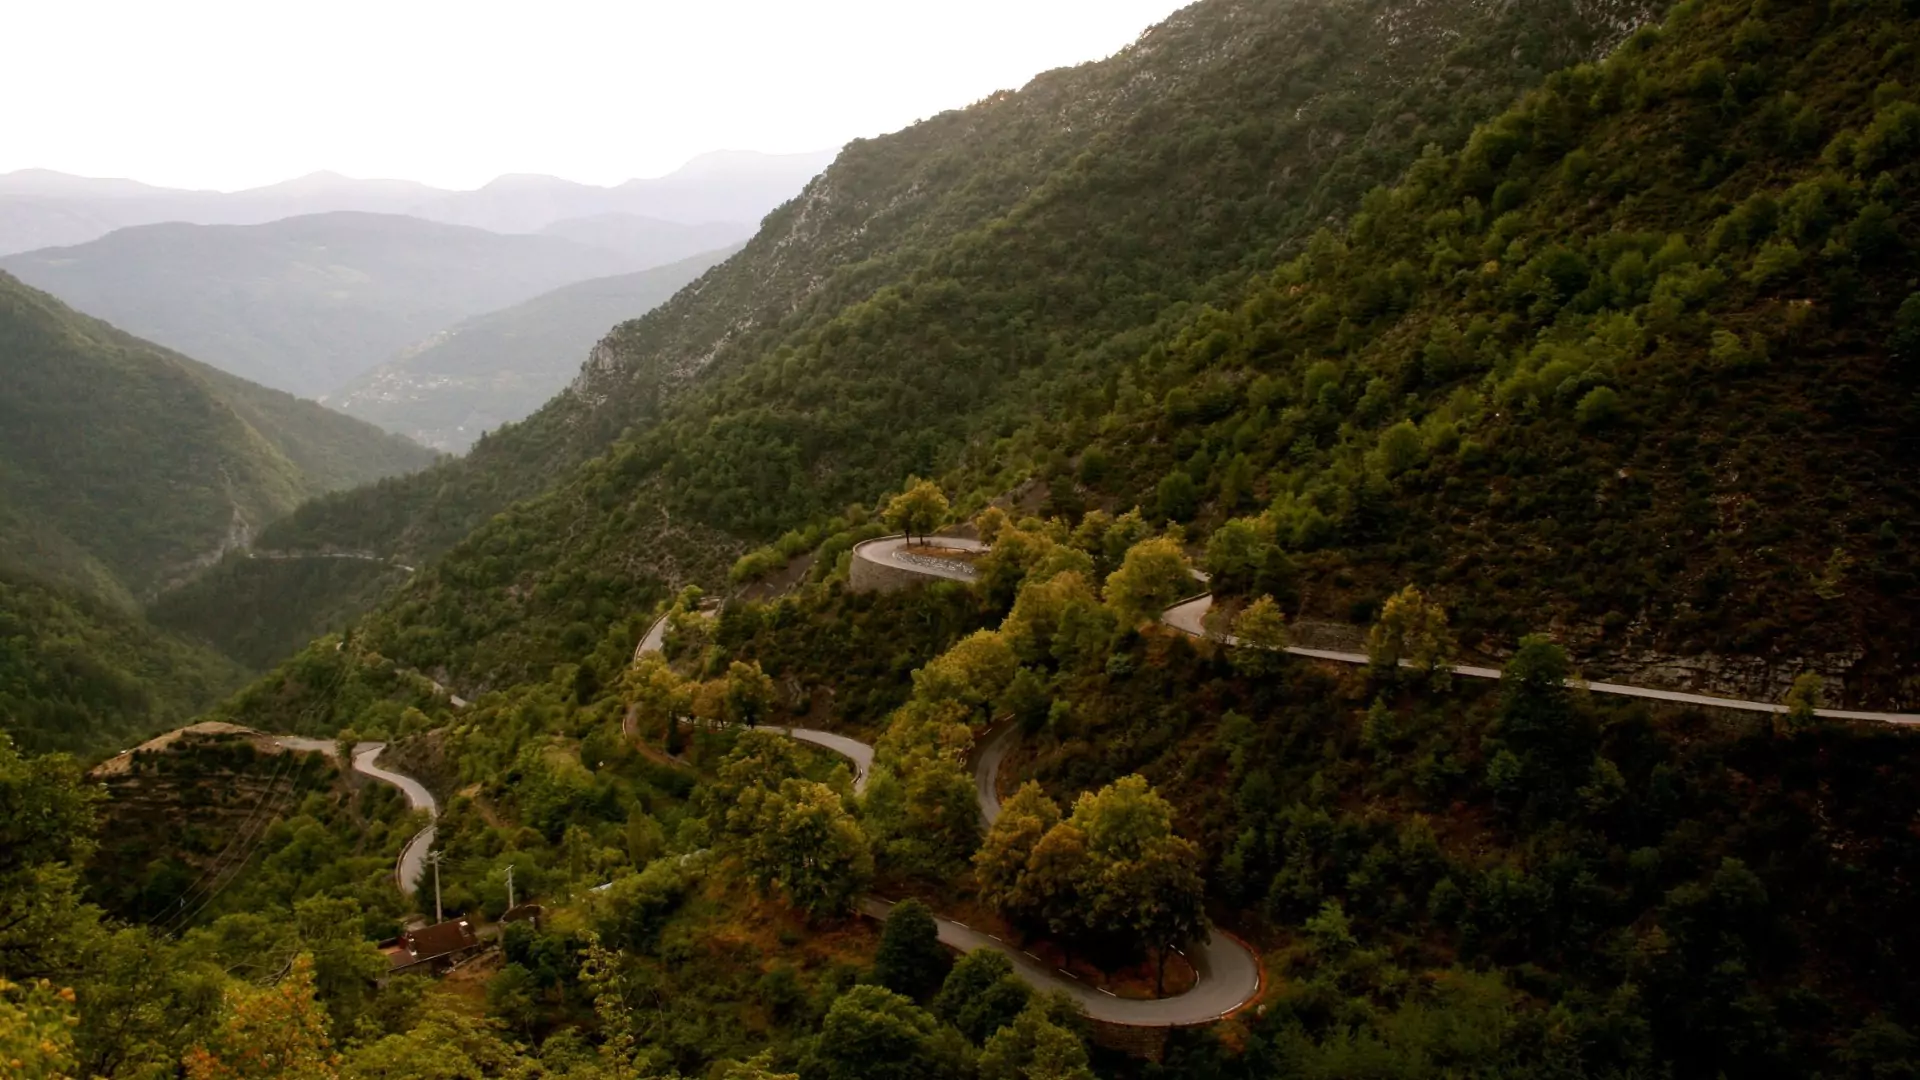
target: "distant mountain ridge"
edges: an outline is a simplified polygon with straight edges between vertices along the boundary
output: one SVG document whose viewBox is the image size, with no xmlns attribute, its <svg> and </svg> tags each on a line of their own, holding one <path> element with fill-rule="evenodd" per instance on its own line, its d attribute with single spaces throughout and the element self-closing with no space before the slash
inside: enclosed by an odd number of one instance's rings
<svg viewBox="0 0 1920 1080">
<path fill-rule="evenodd" d="M 465 318 L 514 304 L 568 283 L 635 270 L 632 256 L 558 237 L 502 234 L 397 215 L 339 212 L 247 226 L 164 224 L 123 229 L 86 244 L 0 258 L 0 269 L 126 329 L 255 382 L 313 398 L 325 394 L 410 344 Z"/>
<path fill-rule="evenodd" d="M 35 168 L 0 175 L 0 255 L 87 243 L 120 228 L 169 222 L 209 225 L 252 225 L 303 215 L 347 211 L 400 214 L 500 231 L 536 232 L 565 219 L 615 213 L 637 215 L 690 226 L 726 221 L 740 226 L 742 238 L 768 212 L 787 200 L 831 161 L 836 151 L 781 155 L 724 151 L 697 157 L 668 175 L 604 188 L 546 176 L 508 175 L 474 191 L 452 191 L 405 180 L 357 179 L 326 171 L 239 192 L 170 189 L 123 179 L 87 178 Z"/>
<path fill-rule="evenodd" d="M 574 283 L 505 309 L 463 321 L 411 347 L 325 399 L 327 405 L 438 449 L 462 453 L 483 433 L 526 417 L 566 386 L 597 341 L 615 324 L 642 316 L 740 249 L 738 243 L 663 266 L 628 274 Z"/>
</svg>

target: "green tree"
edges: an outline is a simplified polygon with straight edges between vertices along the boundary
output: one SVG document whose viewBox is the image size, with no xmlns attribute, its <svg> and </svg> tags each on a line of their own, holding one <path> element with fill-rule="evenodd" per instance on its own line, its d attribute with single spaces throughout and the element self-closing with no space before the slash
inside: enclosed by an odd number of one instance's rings
<svg viewBox="0 0 1920 1080">
<path fill-rule="evenodd" d="M 665 834 L 658 820 L 636 806 L 629 814 L 624 833 L 624 839 L 629 860 L 638 868 L 643 867 L 660 855 L 665 845 Z"/>
<path fill-rule="evenodd" d="M 936 922 L 928 906 L 916 899 L 910 899 L 894 905 L 885 923 L 874 963 L 874 978 L 880 985 L 917 1001 L 924 1001 L 937 991 L 947 976 L 952 963 L 946 948 L 939 942 Z"/>
<path fill-rule="evenodd" d="M 859 984 L 840 996 L 828 1011 L 804 1073 L 811 1080 L 956 1080 L 970 1072 L 970 1054 L 955 1032 L 943 1028 L 933 1016 L 903 996 L 879 986 Z"/>
<path fill-rule="evenodd" d="M 1124 626 L 1131 626 L 1158 618 L 1167 606 L 1194 590 L 1195 584 L 1187 558 L 1177 542 L 1166 536 L 1139 542 L 1129 549 L 1120 567 L 1106 580 L 1106 601 Z"/>
<path fill-rule="evenodd" d="M 1816 711 L 1822 707 L 1822 697 L 1825 680 L 1815 672 L 1806 672 L 1797 676 L 1785 697 L 1786 719 L 1789 727 L 1795 729 L 1803 728 L 1812 724 L 1816 717 Z"/>
<path fill-rule="evenodd" d="M 1097 791 L 1080 795 L 1066 824 L 1084 836 L 1087 860 L 1076 883 L 1084 909 L 1085 928 L 1091 932 L 1130 936 L 1157 949 L 1159 984 L 1163 989 L 1166 958 L 1172 947 L 1190 942 L 1204 933 L 1203 884 L 1199 873 L 1200 853 L 1196 845 L 1172 833 L 1172 807 L 1138 775 L 1125 777 Z"/>
<path fill-rule="evenodd" d="M 1920 291 L 1908 296 L 1899 307 L 1895 316 L 1891 350 L 1907 377 L 1912 378 L 1920 374 Z"/>
<path fill-rule="evenodd" d="M 1095 1080 L 1084 1044 L 1075 1033 L 1054 1022 L 1043 1004 L 1034 1002 L 1010 1024 L 1002 1027 L 987 1041 L 979 1062 L 979 1080 Z"/>
<path fill-rule="evenodd" d="M 1520 784 L 1522 793 L 1533 796 L 1542 808 L 1552 813 L 1563 807 L 1567 797 L 1590 770 L 1592 759 L 1591 738 L 1576 712 L 1568 681 L 1574 677 L 1573 665 L 1565 650 L 1542 635 L 1527 635 L 1502 671 L 1500 709 L 1493 730 L 1497 747 L 1511 751 L 1518 760 L 1519 774 L 1508 782 Z"/>
<path fill-rule="evenodd" d="M 532 972 L 521 963 L 508 963 L 486 983 L 486 995 L 487 1014 L 524 1036 L 531 1036 L 541 1014 L 541 1007 L 538 984 Z"/>
<path fill-rule="evenodd" d="M 1622 410 L 1618 393 L 1609 387 L 1601 386 L 1588 391 L 1576 405 L 1576 421 L 1582 428 L 1597 429 L 1610 425 L 1618 419 Z"/>
<path fill-rule="evenodd" d="M 1403 665 L 1429 680 L 1443 679 L 1450 670 L 1456 647 L 1446 613 L 1438 604 L 1428 601 L 1417 587 L 1409 585 L 1388 599 L 1368 636 L 1368 655 L 1373 670 L 1383 677 L 1394 678 Z"/>
<path fill-rule="evenodd" d="M 1009 958 L 994 949 L 980 949 L 963 956 L 953 967 L 931 1005 L 934 1014 L 959 1030 L 974 1044 L 981 1045 L 1026 1010 L 1032 998 L 1032 989 L 1017 976 Z"/>
<path fill-rule="evenodd" d="M 763 824 L 755 816 L 758 799 L 749 795 L 776 790 L 785 780 L 800 776 L 798 753 L 792 740 L 770 732 L 749 730 L 740 735 L 733 748 L 721 762 L 714 775 L 700 790 L 696 802 L 718 834 L 736 838 L 749 836 Z"/>
<path fill-rule="evenodd" d="M 1425 444 L 1417 427 L 1410 421 L 1404 420 L 1383 430 L 1370 457 L 1371 464 L 1384 477 L 1392 479 L 1420 464 L 1425 456 Z"/>
<path fill-rule="evenodd" d="M 800 1080 L 799 1074 L 779 1072 L 773 1067 L 771 1052 L 764 1052 L 744 1062 L 730 1062 L 722 1065 L 717 1080 Z"/>
<path fill-rule="evenodd" d="M 1255 586 L 1272 544 L 1271 527 L 1259 519 L 1235 518 L 1221 525 L 1208 540 L 1204 562 L 1215 594 L 1244 595 Z"/>
<path fill-rule="evenodd" d="M 23 758 L 7 735 L 0 732 L 0 970 L 17 979 L 39 979 L 71 970 L 82 938 L 97 926 L 97 911 L 81 903 L 77 875 L 94 852 L 95 806 L 100 796 L 97 788 L 85 784 L 74 761 L 63 754 Z"/>
<path fill-rule="evenodd" d="M 950 511 L 949 502 L 937 484 L 927 480 L 909 477 L 906 490 L 891 500 L 885 510 L 883 516 L 888 525 L 904 534 L 911 540 L 917 535 L 923 538 L 945 522 Z"/>
<path fill-rule="evenodd" d="M 293 908 L 300 949 L 309 957 L 315 994 L 331 1018 L 330 1034 L 341 1043 L 357 1032 L 372 1002 L 375 980 L 384 977 L 390 968 L 386 956 L 362 935 L 362 909 L 357 899 L 316 896 L 298 901 Z"/>
<path fill-rule="evenodd" d="M 1156 490 L 1158 512 L 1162 518 L 1180 522 L 1190 521 L 1199 509 L 1200 491 L 1193 477 L 1186 471 L 1177 469 L 1166 475 L 1159 483 Z"/>
</svg>

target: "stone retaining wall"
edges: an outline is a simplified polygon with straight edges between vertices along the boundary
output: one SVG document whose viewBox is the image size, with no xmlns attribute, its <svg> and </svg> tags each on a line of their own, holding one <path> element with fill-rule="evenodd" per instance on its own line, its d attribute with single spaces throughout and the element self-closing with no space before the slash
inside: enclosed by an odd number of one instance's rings
<svg viewBox="0 0 1920 1080">
<path fill-rule="evenodd" d="M 887 560 L 875 560 L 864 557 L 864 549 L 871 545 L 900 539 L 894 536 L 866 541 L 855 546 L 849 568 L 849 587 L 856 592 L 889 592 L 923 584 L 940 578 L 919 572 L 906 565 Z"/>
</svg>

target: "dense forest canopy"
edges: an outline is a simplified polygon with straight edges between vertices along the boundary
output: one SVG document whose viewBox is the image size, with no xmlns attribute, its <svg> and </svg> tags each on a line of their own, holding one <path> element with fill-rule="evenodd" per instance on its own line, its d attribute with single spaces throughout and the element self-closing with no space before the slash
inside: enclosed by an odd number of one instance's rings
<svg viewBox="0 0 1920 1080">
<path fill-rule="evenodd" d="M 360 551 L 365 567 L 268 579 L 228 566 L 167 610 L 186 627 L 238 614 L 230 643 L 265 658 L 361 603 L 366 617 L 303 646 L 205 716 L 231 724 L 118 759 L 87 780 L 66 756 L 0 751 L 0 1047 L 47 1075 L 1052 1080 L 1067 1078 L 1910 1076 L 1919 1066 L 1912 730 L 1823 717 L 1823 704 L 1914 708 L 1912 448 L 1920 326 L 1913 213 L 1920 130 L 1920 14 L 1908 0 L 1686 0 L 1662 15 L 1631 5 L 1204 0 L 1119 54 L 855 147 L 704 284 L 608 336 L 570 392 L 455 463 L 310 502 L 266 531 L 277 551 Z M 422 821 L 348 754 L 365 741 L 439 797 L 437 890 L 408 898 L 391 886 L 389 855 Z M 397 974 L 374 944 L 437 903 L 499 936 L 440 980 Z M 42 658 L 0 670 L 0 693 L 56 716 L 101 707 L 88 669 L 1 619 Z M 1679 672 L 1781 709 L 1743 712 L 1591 692 L 1581 677 Z M 1100 1018 L 1106 1001 L 1172 1008 L 1220 985 L 1220 957 L 1245 957 L 1250 989 L 1213 1015 L 1130 1028 Z M 855 588 L 856 545 L 891 534 L 897 572 L 883 589 Z M 1208 624 L 1173 627 L 1166 608 L 1206 588 Z M 129 665 L 107 684 L 133 701 L 153 674 Z M 1500 666 L 1498 681 L 1456 674 L 1461 659 Z M 298 754 L 260 731 L 328 740 Z"/>
</svg>

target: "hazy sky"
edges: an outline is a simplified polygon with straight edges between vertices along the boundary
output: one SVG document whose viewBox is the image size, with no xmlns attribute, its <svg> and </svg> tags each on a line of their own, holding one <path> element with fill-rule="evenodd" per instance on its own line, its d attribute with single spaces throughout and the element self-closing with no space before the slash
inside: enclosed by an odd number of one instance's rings
<svg viewBox="0 0 1920 1080">
<path fill-rule="evenodd" d="M 539 172 L 600 184 L 659 174 L 708 149 L 807 151 L 889 131 L 1024 82 L 1040 71 L 1109 55 L 1184 4 L 1179 0 L 757 0 L 169 0 L 58 0 L 9 5 L 0 56 L 0 172 L 30 166 L 176 186 L 236 189 L 326 168 L 361 177 L 403 177 L 451 187 L 474 187 L 503 172 Z"/>
</svg>

